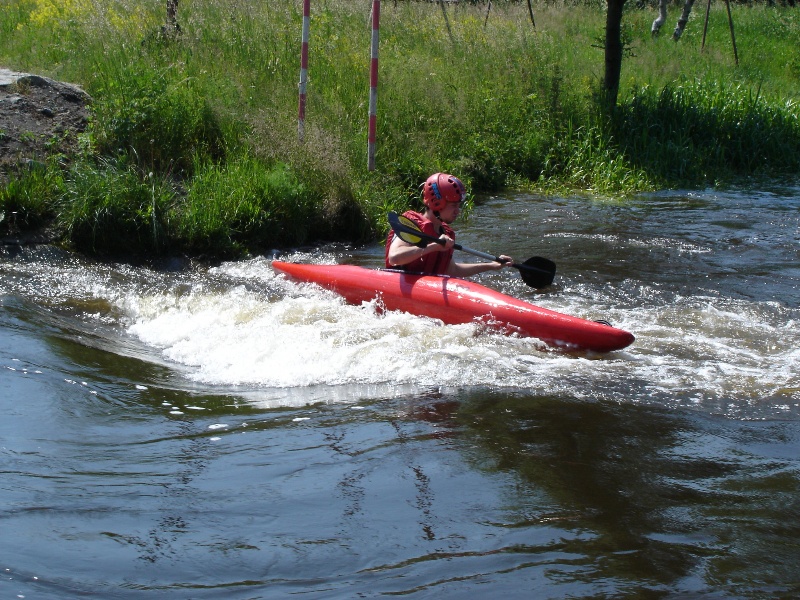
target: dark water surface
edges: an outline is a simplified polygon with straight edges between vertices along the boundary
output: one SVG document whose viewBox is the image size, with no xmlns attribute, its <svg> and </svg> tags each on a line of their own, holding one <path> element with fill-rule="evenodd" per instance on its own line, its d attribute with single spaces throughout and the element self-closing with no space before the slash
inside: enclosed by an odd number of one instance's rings
<svg viewBox="0 0 800 600">
<path fill-rule="evenodd" d="M 656 194 L 624 203 L 520 196 L 490 198 L 458 227 L 463 245 L 522 258 L 542 254 L 558 263 L 557 285 L 543 294 L 526 287 L 511 268 L 479 277 L 479 281 L 553 309 L 593 319 L 606 319 L 638 336 L 633 347 L 604 356 L 550 352 L 534 341 L 485 334 L 471 325 L 447 327 L 411 316 L 346 305 L 329 293 L 276 278 L 266 257 L 208 268 L 157 269 L 91 262 L 48 248 L 3 248 L 0 255 L 0 598 L 370 598 L 397 595 L 416 598 L 800 598 L 800 187 L 752 191 Z M 356 249 L 333 247 L 283 258 L 380 266 L 382 249 L 378 245 Z"/>
</svg>

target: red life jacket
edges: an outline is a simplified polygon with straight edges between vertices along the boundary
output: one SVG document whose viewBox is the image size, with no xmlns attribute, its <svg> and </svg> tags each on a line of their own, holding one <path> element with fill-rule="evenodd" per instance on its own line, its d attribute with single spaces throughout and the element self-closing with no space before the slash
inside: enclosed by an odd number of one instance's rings
<svg viewBox="0 0 800 600">
<path fill-rule="evenodd" d="M 387 240 L 385 250 L 385 262 L 386 268 L 399 268 L 409 272 L 441 275 L 446 274 L 454 252 L 453 249 L 428 254 L 405 265 L 398 267 L 391 266 L 388 259 L 390 246 L 395 236 L 394 231 L 390 231 Z M 442 223 L 441 231 L 436 231 L 433 223 L 429 221 L 420 213 L 413 211 L 407 211 L 403 215 L 414 222 L 428 236 L 439 237 L 442 233 L 455 240 L 455 233 L 449 225 Z"/>
</svg>

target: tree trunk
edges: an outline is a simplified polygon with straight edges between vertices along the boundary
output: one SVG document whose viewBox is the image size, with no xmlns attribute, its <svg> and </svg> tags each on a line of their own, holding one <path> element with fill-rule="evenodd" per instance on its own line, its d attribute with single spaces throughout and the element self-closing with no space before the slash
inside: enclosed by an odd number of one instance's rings
<svg viewBox="0 0 800 600">
<path fill-rule="evenodd" d="M 176 34 L 180 32 L 180 27 L 177 20 L 178 0 L 167 0 L 167 15 L 166 24 L 164 28 L 164 34 Z"/>
<path fill-rule="evenodd" d="M 626 0 L 607 0 L 606 38 L 605 43 L 605 70 L 603 86 L 608 111 L 613 111 L 617 101 L 620 81 L 623 51 L 621 31 L 621 24 L 624 4 Z"/>
</svg>

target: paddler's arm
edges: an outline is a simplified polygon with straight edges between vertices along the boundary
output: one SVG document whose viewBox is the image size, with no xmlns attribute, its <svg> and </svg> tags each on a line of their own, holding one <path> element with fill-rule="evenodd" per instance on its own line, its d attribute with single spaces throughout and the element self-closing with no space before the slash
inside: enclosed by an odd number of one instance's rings
<svg viewBox="0 0 800 600">
<path fill-rule="evenodd" d="M 468 277 L 491 270 L 498 270 L 512 265 L 514 260 L 510 257 L 505 255 L 501 255 L 497 258 L 503 259 L 505 262 L 471 263 L 458 263 L 452 260 L 449 266 L 447 274 L 452 276 L 461 278 Z"/>
<path fill-rule="evenodd" d="M 422 248 L 408 243 L 402 240 L 399 236 L 395 236 L 390 246 L 387 258 L 390 265 L 394 267 L 400 267 L 420 258 L 425 255 L 437 252 L 444 251 L 453 247 L 454 241 L 448 237 L 443 235 L 439 238 L 445 241 L 444 245 L 432 242 Z"/>
</svg>

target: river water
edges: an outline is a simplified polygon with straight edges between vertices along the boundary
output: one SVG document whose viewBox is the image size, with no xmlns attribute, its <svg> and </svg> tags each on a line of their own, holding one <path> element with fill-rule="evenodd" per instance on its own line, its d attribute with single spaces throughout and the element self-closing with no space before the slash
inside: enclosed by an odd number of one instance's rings
<svg viewBox="0 0 800 600">
<path fill-rule="evenodd" d="M 737 598 L 798 597 L 800 588 L 800 186 L 724 192 L 665 192 L 623 201 L 519 195 L 488 198 L 458 227 L 461 244 L 522 259 L 545 255 L 559 265 L 555 286 L 541 293 L 525 286 L 512 268 L 479 276 L 478 281 L 552 309 L 592 319 L 604 319 L 637 335 L 631 348 L 604 355 L 559 353 L 530 340 L 487 333 L 471 325 L 446 326 L 421 318 L 346 305 L 329 292 L 288 282 L 271 272 L 269 256 L 205 267 L 174 260 L 150 267 L 94 262 L 47 247 L 3 247 L 0 257 L 0 598 L 370 598 L 399 595 L 415 598 Z M 283 254 L 284 260 L 381 266 L 382 247 L 335 247 Z"/>
</svg>

